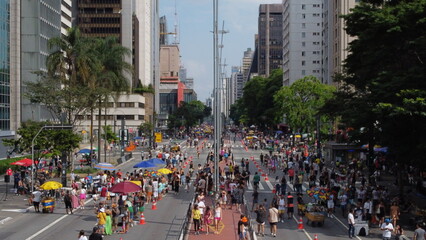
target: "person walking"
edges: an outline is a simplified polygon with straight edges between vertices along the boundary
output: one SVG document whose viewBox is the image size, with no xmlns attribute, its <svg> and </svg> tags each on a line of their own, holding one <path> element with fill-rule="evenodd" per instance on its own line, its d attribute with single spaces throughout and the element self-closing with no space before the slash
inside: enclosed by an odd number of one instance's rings
<svg viewBox="0 0 426 240">
<path fill-rule="evenodd" d="M 203 217 L 204 219 L 203 224 L 204 222 L 206 230 L 206 235 L 210 234 L 209 233 L 209 227 L 212 222 L 213 216 L 212 217 L 212 212 L 210 206 L 207 206 Z"/>
<path fill-rule="evenodd" d="M 426 238 L 426 233 L 425 231 L 419 223 L 417 224 L 416 225 L 416 229 L 414 233 L 413 240 L 425 240 Z"/>
<path fill-rule="evenodd" d="M 268 219 L 270 224 L 271 231 L 271 235 L 274 237 L 276 237 L 277 227 L 277 225 L 279 217 L 278 210 L 275 206 L 271 204 L 269 210 L 269 215 Z"/>
<path fill-rule="evenodd" d="M 355 227 L 354 229 L 355 220 L 354 215 L 354 211 L 355 210 L 351 209 L 348 214 L 348 219 L 347 217 L 348 223 L 348 234 L 350 239 L 352 239 L 354 237 Z"/>
<path fill-rule="evenodd" d="M 72 200 L 70 194 L 69 190 L 67 190 L 65 195 L 64 196 L 64 201 L 66 210 L 66 214 L 73 214 Z"/>
<path fill-rule="evenodd" d="M 242 215 L 241 214 L 240 219 L 237 225 L 238 225 L 238 230 L 239 240 L 248 240 L 248 218 L 244 215 Z"/>
<path fill-rule="evenodd" d="M 294 199 L 290 192 L 288 192 L 287 199 L 287 209 L 288 219 L 291 219 L 293 217 L 294 207 Z"/>
<path fill-rule="evenodd" d="M 214 233 L 217 234 L 219 233 L 219 224 L 222 218 L 222 208 L 221 208 L 219 203 L 220 202 L 216 203 L 216 205 L 214 217 L 215 231 Z"/>
<path fill-rule="evenodd" d="M 264 228 L 266 220 L 266 211 L 265 207 L 261 204 L 259 206 L 258 204 L 255 211 L 254 211 L 256 214 L 256 221 L 258 224 L 258 231 L 257 235 L 264 237 Z"/>
<path fill-rule="evenodd" d="M 201 214 L 197 204 L 195 204 L 193 209 L 192 212 L 192 217 L 194 225 L 194 229 L 195 235 L 199 235 L 200 225 L 201 218 Z"/>
</svg>

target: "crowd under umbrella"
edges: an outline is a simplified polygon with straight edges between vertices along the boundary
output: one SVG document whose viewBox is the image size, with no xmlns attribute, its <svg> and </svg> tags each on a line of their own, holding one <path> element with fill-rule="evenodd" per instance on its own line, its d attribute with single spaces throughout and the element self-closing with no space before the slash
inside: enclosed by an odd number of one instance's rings
<svg viewBox="0 0 426 240">
<path fill-rule="evenodd" d="M 137 192 L 141 190 L 141 187 L 136 184 L 132 182 L 121 182 L 112 186 L 110 189 L 111 192 L 116 193 L 126 194 L 129 193 Z"/>
<path fill-rule="evenodd" d="M 158 167 L 152 162 L 147 161 L 144 161 L 140 162 L 133 166 L 133 168 L 153 168 Z"/>
<path fill-rule="evenodd" d="M 23 158 L 25 159 L 22 159 L 12 163 L 9 164 L 14 165 L 20 166 L 27 167 L 32 165 L 32 159 L 27 158 Z"/>
<path fill-rule="evenodd" d="M 94 168 L 103 170 L 107 170 L 112 171 L 116 170 L 116 167 L 113 165 L 109 163 L 102 162 L 97 164 L 94 167 Z"/>
</svg>

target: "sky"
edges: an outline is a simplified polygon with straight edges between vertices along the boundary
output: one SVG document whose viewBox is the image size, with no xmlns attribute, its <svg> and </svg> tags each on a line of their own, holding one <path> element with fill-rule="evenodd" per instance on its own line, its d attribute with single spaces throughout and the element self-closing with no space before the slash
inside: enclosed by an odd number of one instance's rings
<svg viewBox="0 0 426 240">
<path fill-rule="evenodd" d="M 213 29 L 213 0 L 160 0 L 160 16 L 167 15 L 168 32 L 174 32 L 174 25 L 178 21 L 179 35 L 179 44 L 181 59 L 181 63 L 187 70 L 187 77 L 194 77 L 194 87 L 198 95 L 198 100 L 204 102 L 211 94 L 213 90 L 213 35 L 211 32 Z M 248 48 L 254 49 L 254 36 L 257 32 L 258 10 L 260 4 L 275 3 L 282 3 L 282 0 L 219 0 L 219 29 L 221 29 L 224 21 L 224 29 L 230 33 L 224 34 L 223 40 L 222 58 L 226 65 L 225 72 L 229 77 L 232 66 L 241 66 L 244 51 Z M 174 42 L 174 38 L 171 34 L 169 37 L 169 44 Z M 178 16 L 176 21 L 175 14 L 175 1 Z"/>
</svg>

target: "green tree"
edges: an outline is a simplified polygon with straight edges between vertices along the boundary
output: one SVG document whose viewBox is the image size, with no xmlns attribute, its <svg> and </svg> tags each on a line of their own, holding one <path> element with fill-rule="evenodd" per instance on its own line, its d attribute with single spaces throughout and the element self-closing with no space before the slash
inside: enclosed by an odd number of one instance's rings
<svg viewBox="0 0 426 240">
<path fill-rule="evenodd" d="M 191 127 L 202 121 L 204 118 L 209 116 L 212 110 L 206 106 L 200 101 L 196 100 L 197 101 L 192 101 L 188 103 L 184 102 L 181 102 L 179 107 L 174 113 L 169 116 L 169 123 L 168 125 L 169 129 L 176 128 L 176 127 L 185 126 L 187 130 Z"/>
<path fill-rule="evenodd" d="M 296 131 L 303 133 L 312 133 L 316 127 L 316 122 L 319 115 L 319 111 L 326 101 L 333 96 L 334 87 L 329 85 L 323 84 L 316 78 L 312 76 L 308 76 L 294 82 L 294 83 L 289 86 L 284 86 L 275 94 L 274 99 L 275 104 L 279 107 L 281 116 L 285 115 L 290 127 Z M 322 122 L 324 123 L 328 122 L 325 116 L 322 116 Z"/>
<path fill-rule="evenodd" d="M 138 128 L 139 130 L 143 135 L 144 136 L 151 136 L 153 134 L 154 126 L 153 124 L 148 122 L 146 122 L 142 123 Z"/>
<path fill-rule="evenodd" d="M 282 70 L 278 69 L 273 71 L 271 75 L 267 78 L 260 77 L 256 77 L 247 82 L 244 87 L 244 91 L 241 102 L 238 102 L 234 107 L 232 114 L 235 117 L 239 116 L 239 120 L 243 119 L 248 124 L 255 124 L 264 129 L 274 126 L 275 124 L 279 122 L 278 114 L 278 110 L 274 104 L 271 104 L 273 101 L 275 93 L 281 88 L 283 75 Z"/>
<path fill-rule="evenodd" d="M 342 86 L 327 106 L 328 113 L 334 105 L 336 114 L 341 116 L 344 123 L 352 126 L 360 134 L 354 134 L 352 140 L 369 139 L 370 153 L 370 159 L 374 157 L 373 147 L 375 143 L 383 144 L 389 147 L 389 158 L 395 160 L 399 166 L 409 164 L 422 168 L 426 167 L 423 154 L 426 150 L 426 127 L 421 123 L 426 121 L 424 104 L 426 85 L 426 36 L 426 0 L 418 0 L 368 1 L 364 0 L 352 10 L 350 14 L 344 16 L 347 33 L 356 38 L 349 45 L 349 54 L 344 64 L 344 71 L 341 81 Z M 399 180 L 402 180 L 402 171 L 398 171 Z"/>
<path fill-rule="evenodd" d="M 108 143 L 117 142 L 119 139 L 113 131 L 111 126 L 110 125 L 102 126 L 104 134 L 103 132 L 102 137 L 102 138 L 106 140 Z"/>
<path fill-rule="evenodd" d="M 93 76 L 90 86 L 93 86 L 93 99 L 97 99 L 98 116 L 102 116 L 102 107 L 104 107 L 105 114 L 106 114 L 110 98 L 117 102 L 119 96 L 130 91 L 130 84 L 132 73 L 132 65 L 125 61 L 125 57 L 130 56 L 132 51 L 122 46 L 119 42 L 117 38 L 108 37 L 104 39 L 95 39 L 95 54 L 101 66 L 99 67 Z M 101 152 L 101 131 L 98 131 L 98 151 Z M 98 122 L 99 130 L 101 125 L 101 117 L 99 117 Z M 105 126 L 106 124 L 106 117 L 105 119 Z"/>
</svg>

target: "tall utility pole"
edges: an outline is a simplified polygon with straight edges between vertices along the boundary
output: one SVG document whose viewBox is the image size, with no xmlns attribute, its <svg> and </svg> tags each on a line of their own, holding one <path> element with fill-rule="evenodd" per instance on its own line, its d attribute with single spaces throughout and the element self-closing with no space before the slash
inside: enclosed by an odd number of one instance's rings
<svg viewBox="0 0 426 240">
<path fill-rule="evenodd" d="M 213 69 L 214 91 L 214 144 L 214 181 L 215 179 L 214 186 L 216 200 L 218 198 L 219 190 L 219 155 L 221 143 L 221 126 L 220 122 L 221 118 L 220 99 L 220 87 L 219 66 L 220 58 L 219 54 L 218 23 L 218 8 L 219 0 L 213 0 L 213 52 L 214 64 Z"/>
</svg>

